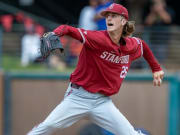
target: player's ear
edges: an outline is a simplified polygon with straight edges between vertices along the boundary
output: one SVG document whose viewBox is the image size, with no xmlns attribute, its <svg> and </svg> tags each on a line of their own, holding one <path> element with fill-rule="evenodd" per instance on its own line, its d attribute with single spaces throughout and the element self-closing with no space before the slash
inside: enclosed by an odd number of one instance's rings
<svg viewBox="0 0 180 135">
<path fill-rule="evenodd" d="M 122 26 L 126 26 L 125 25 L 127 22 L 128 21 L 124 18 L 121 20 Z"/>
</svg>

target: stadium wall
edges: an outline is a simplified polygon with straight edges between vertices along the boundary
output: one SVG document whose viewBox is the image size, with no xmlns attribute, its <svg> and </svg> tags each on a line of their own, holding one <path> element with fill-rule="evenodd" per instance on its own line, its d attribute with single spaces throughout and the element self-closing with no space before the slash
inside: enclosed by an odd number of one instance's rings
<svg viewBox="0 0 180 135">
<path fill-rule="evenodd" d="M 60 75 L 26 74 L 6 74 L 5 81 L 6 88 L 5 97 L 6 104 L 5 111 L 5 135 L 8 134 L 8 135 L 13 134 L 13 135 L 26 134 L 34 126 L 43 121 L 52 110 L 54 108 L 60 103 L 63 98 L 66 89 L 68 85 L 68 79 L 69 75 Z M 161 135 L 178 135 L 177 131 L 178 127 L 177 122 L 177 116 L 173 113 L 176 112 L 178 116 L 178 104 L 173 104 L 178 102 L 178 96 L 174 97 L 170 91 L 171 88 L 177 91 L 179 85 L 176 85 L 174 81 L 174 77 L 171 76 L 166 78 L 164 84 L 160 87 L 152 87 L 152 79 L 151 75 L 131 75 L 126 78 L 120 91 L 120 93 L 112 97 L 115 104 L 120 110 L 135 127 L 140 128 L 144 128 L 151 132 L 152 135 L 156 134 Z M 90 122 L 86 120 L 82 120 L 71 127 L 65 129 L 61 131 L 57 131 L 54 135 L 60 134 L 63 135 L 69 134 L 73 135 L 77 135 L 77 133 L 83 125 Z M 172 113 L 174 117 L 170 117 Z M 173 81 L 174 85 L 171 85 Z M 174 98 L 171 100 L 171 96 Z"/>
<path fill-rule="evenodd" d="M 3 135 L 3 98 L 4 100 L 3 95 L 3 72 L 0 71 L 0 135 Z"/>
</svg>

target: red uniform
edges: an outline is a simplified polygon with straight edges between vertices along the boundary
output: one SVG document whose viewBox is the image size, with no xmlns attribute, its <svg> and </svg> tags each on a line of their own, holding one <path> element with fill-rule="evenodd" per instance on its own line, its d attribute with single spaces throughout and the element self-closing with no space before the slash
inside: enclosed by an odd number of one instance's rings
<svg viewBox="0 0 180 135">
<path fill-rule="evenodd" d="M 144 57 L 149 64 L 152 70 L 154 79 L 153 83 L 160 85 L 163 72 L 160 66 L 150 50 L 144 41 L 138 38 L 132 37 L 121 38 L 119 43 L 115 44 L 111 39 L 107 31 L 91 31 L 82 29 L 78 29 L 70 26 L 62 25 L 54 30 L 55 34 L 60 35 L 58 36 L 68 35 L 80 41 L 84 44 L 82 48 L 77 66 L 74 72 L 71 74 L 70 79 L 71 83 L 69 85 L 64 97 L 64 99 L 50 114 L 43 122 L 29 132 L 28 135 L 40 135 L 49 134 L 55 131 L 56 128 L 62 129 L 71 125 L 84 117 L 88 117 L 92 122 L 109 131 L 116 135 L 145 135 L 140 131 L 136 131 L 134 128 L 126 118 L 113 103 L 110 96 L 118 92 L 123 81 L 127 73 L 132 62 L 133 61 L 142 56 Z M 101 15 L 106 17 L 107 28 L 109 32 L 113 32 L 117 30 L 122 30 L 122 27 L 128 19 L 128 12 L 126 8 L 119 4 L 113 3 L 104 11 L 102 11 Z"/>
<path fill-rule="evenodd" d="M 138 38 L 133 37 L 129 37 L 123 38 L 122 42 L 118 45 L 112 42 L 111 38 L 109 36 L 107 31 L 91 31 L 82 29 L 78 29 L 70 26 L 62 25 L 57 28 L 53 31 L 59 36 L 68 35 L 82 42 L 84 45 L 80 54 L 79 59 L 77 66 L 75 70 L 70 77 L 70 81 L 76 84 L 81 86 L 88 91 L 94 93 L 98 92 L 105 95 L 109 96 L 114 94 L 118 92 L 123 81 L 127 73 L 132 62 L 133 61 L 142 56 L 146 59 L 150 66 L 153 72 L 162 70 L 160 66 L 147 45 L 144 41 Z"/>
</svg>

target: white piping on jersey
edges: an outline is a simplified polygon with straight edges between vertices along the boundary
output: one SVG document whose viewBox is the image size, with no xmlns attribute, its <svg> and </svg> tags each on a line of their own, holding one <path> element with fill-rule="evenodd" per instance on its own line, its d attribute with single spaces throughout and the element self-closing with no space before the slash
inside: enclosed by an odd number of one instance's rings
<svg viewBox="0 0 180 135">
<path fill-rule="evenodd" d="M 142 40 L 141 43 L 141 56 L 143 56 L 143 49 Z"/>
<path fill-rule="evenodd" d="M 83 45 L 85 42 L 85 38 L 81 30 L 78 28 L 78 30 L 80 33 L 83 39 L 83 43 L 82 41 Z"/>
<path fill-rule="evenodd" d="M 136 43 L 140 44 L 141 50 L 141 56 L 143 56 L 143 48 L 142 41 L 135 37 L 131 37 L 133 38 L 138 42 Z"/>
</svg>

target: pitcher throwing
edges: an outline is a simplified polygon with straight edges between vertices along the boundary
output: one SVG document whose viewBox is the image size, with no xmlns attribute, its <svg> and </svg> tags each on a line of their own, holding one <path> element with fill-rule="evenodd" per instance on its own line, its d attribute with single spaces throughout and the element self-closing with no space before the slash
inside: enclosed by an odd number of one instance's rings
<svg viewBox="0 0 180 135">
<path fill-rule="evenodd" d="M 128 20 L 128 12 L 126 8 L 119 4 L 112 3 L 106 10 L 101 12 L 101 15 L 105 17 L 106 20 L 107 30 L 103 31 L 93 31 L 75 28 L 67 25 L 62 25 L 56 28 L 50 35 L 57 36 L 62 37 L 60 36 L 68 35 L 82 42 L 83 43 L 83 47 L 79 57 L 79 61 L 75 70 L 72 74 L 71 73 L 69 86 L 63 100 L 49 115 L 44 121 L 30 131 L 27 135 L 49 135 L 53 133 L 56 129 L 62 129 L 70 126 L 74 123 L 86 116 L 93 122 L 102 127 L 110 131 L 116 135 L 144 135 L 143 133 L 136 131 L 130 123 L 116 107 L 111 100 L 110 96 L 118 93 L 121 86 L 122 82 L 126 76 L 130 66 L 133 61 L 142 56 L 143 56 L 150 66 L 152 70 L 154 79 L 153 82 L 155 86 L 160 86 L 164 75 L 164 73 L 148 46 L 142 39 L 130 36 L 134 31 L 134 23 Z"/>
</svg>

